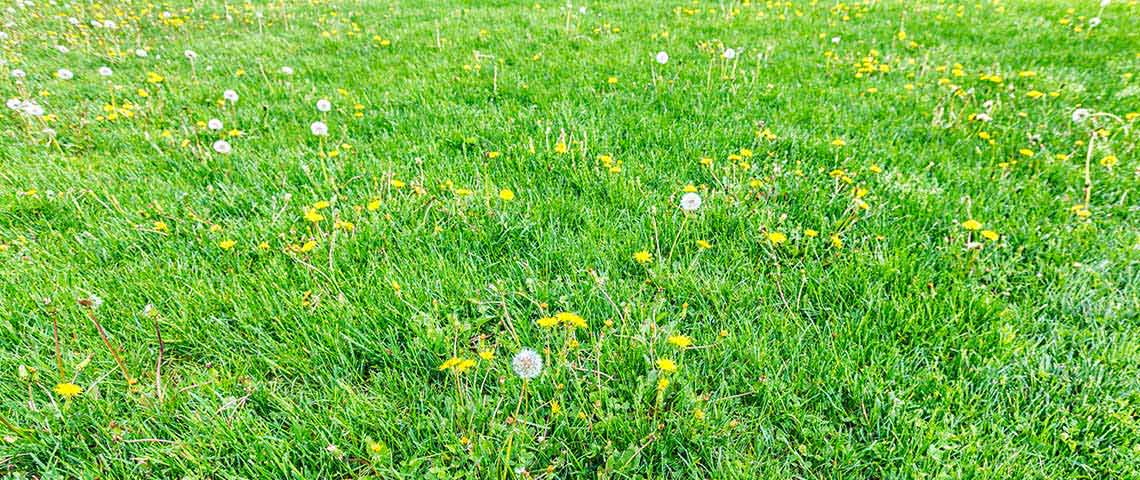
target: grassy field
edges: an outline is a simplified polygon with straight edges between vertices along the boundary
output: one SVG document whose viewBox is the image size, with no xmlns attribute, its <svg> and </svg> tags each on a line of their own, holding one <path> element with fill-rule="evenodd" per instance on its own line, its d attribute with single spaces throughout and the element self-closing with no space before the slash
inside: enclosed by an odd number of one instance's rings
<svg viewBox="0 0 1140 480">
<path fill-rule="evenodd" d="M 0 474 L 17 478 L 621 478 L 1140 479 L 1140 133 L 1140 4 L 1135 1 L 740 1 L 487 1 L 73 2 L 6 2 L 0 21 L 0 261 Z"/>
</svg>

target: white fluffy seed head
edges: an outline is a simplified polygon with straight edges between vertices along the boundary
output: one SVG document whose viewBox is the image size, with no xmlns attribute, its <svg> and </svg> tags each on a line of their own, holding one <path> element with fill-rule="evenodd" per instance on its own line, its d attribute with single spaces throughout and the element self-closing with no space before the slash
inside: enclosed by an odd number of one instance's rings
<svg viewBox="0 0 1140 480">
<path fill-rule="evenodd" d="M 321 99 L 316 102 L 316 107 L 318 111 L 323 112 L 328 112 L 332 109 L 331 102 L 326 99 Z"/>
<path fill-rule="evenodd" d="M 655 58 L 657 62 L 658 63 L 663 65 L 667 63 L 669 59 L 667 52 L 663 51 L 661 51 L 657 53 Z"/>
<path fill-rule="evenodd" d="M 223 155 L 231 153 L 232 149 L 231 145 L 225 140 L 217 140 L 213 145 L 213 149 L 220 154 L 224 154 Z"/>
<path fill-rule="evenodd" d="M 683 195 L 680 202 L 680 208 L 686 212 L 692 212 L 698 210 L 702 203 L 702 198 L 696 192 L 690 192 Z"/>
<path fill-rule="evenodd" d="M 1091 114 L 1091 111 L 1085 108 L 1078 108 L 1073 111 L 1071 118 L 1073 122 L 1077 123 L 1081 123 L 1088 119 Z"/>
<path fill-rule="evenodd" d="M 311 129 L 312 135 L 319 136 L 328 136 L 328 127 L 325 123 L 320 121 L 312 122 Z"/>
<path fill-rule="evenodd" d="M 543 360 L 541 355 L 537 352 L 528 348 L 520 351 L 512 358 L 511 365 L 514 372 L 522 379 L 527 380 L 538 377 L 541 373 L 543 366 Z"/>
<path fill-rule="evenodd" d="M 230 89 L 223 92 L 223 98 L 232 103 L 234 103 L 240 98 L 235 90 Z"/>
</svg>

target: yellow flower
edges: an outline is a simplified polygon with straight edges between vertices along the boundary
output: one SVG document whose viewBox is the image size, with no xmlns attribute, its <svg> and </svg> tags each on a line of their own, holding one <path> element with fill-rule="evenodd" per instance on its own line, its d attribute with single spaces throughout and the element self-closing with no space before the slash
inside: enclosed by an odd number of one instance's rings
<svg viewBox="0 0 1140 480">
<path fill-rule="evenodd" d="M 479 357 L 485 361 L 489 361 L 493 360 L 494 356 L 494 352 L 490 350 L 484 350 L 479 352 L 478 353 Z"/>
<path fill-rule="evenodd" d="M 560 413 L 561 409 L 559 402 L 555 400 L 552 400 L 550 405 L 551 409 L 551 414 L 553 415 L 557 415 Z"/>
<path fill-rule="evenodd" d="M 555 152 L 559 154 L 563 154 L 567 153 L 568 149 L 567 144 L 563 141 L 559 141 L 555 146 Z"/>
<path fill-rule="evenodd" d="M 319 213 L 316 209 L 306 209 L 304 215 L 305 220 L 313 223 L 317 223 L 324 220 L 324 216 Z"/>
<path fill-rule="evenodd" d="M 1022 156 L 1029 157 L 1033 157 L 1036 153 L 1032 150 L 1027 148 L 1023 148 L 1019 150 L 1019 152 Z"/>
<path fill-rule="evenodd" d="M 972 231 L 976 231 L 982 228 L 982 223 L 979 222 L 973 219 L 969 219 L 963 222 L 962 222 L 961 226 L 967 230 Z"/>
<path fill-rule="evenodd" d="M 658 380 L 658 383 L 657 387 L 658 391 L 662 391 L 666 389 L 669 384 L 669 380 L 663 377 Z"/>
<path fill-rule="evenodd" d="M 233 248 L 236 243 L 236 241 L 231 239 L 227 239 L 220 242 L 219 242 L 218 246 L 223 249 L 226 250 Z"/>
<path fill-rule="evenodd" d="M 552 328 L 559 323 L 559 319 L 554 317 L 542 317 L 537 320 L 537 324 L 542 327 L 547 328 Z"/>
<path fill-rule="evenodd" d="M 1113 155 L 1108 155 L 1100 160 L 1100 164 L 1105 167 L 1110 169 L 1114 167 L 1118 162 L 1117 156 Z"/>
<path fill-rule="evenodd" d="M 837 138 L 832 141 L 831 140 L 831 145 L 835 147 L 842 147 L 846 145 L 846 143 L 843 139 Z"/>
<path fill-rule="evenodd" d="M 693 185 L 691 184 L 687 184 L 682 190 L 683 192 L 688 193 L 696 192 L 697 188 Z"/>
<path fill-rule="evenodd" d="M 317 241 L 309 240 L 303 244 L 300 248 L 300 252 L 306 253 L 313 250 L 317 245 Z"/>
<path fill-rule="evenodd" d="M 806 236 L 810 238 L 814 238 L 818 236 L 819 232 L 813 229 L 806 229 L 804 233 L 805 235 Z"/>
<path fill-rule="evenodd" d="M 778 245 L 787 241 L 787 236 L 780 232 L 771 232 L 766 234 L 766 238 L 774 245 Z"/>
<path fill-rule="evenodd" d="M 1042 92 L 1036 90 L 1032 90 L 1027 93 L 1028 97 L 1032 99 L 1037 99 L 1043 97 L 1045 94 Z"/>
<path fill-rule="evenodd" d="M 1000 235 L 996 232 L 992 230 L 984 230 L 980 233 L 983 237 L 991 241 L 996 241 L 999 239 Z"/>
<path fill-rule="evenodd" d="M 73 383 L 67 383 L 59 383 L 52 389 L 55 393 L 69 400 L 74 397 L 81 394 L 83 392 L 83 388 Z"/>
<path fill-rule="evenodd" d="M 690 337 L 683 335 L 673 335 L 668 338 L 668 343 L 682 349 L 686 348 L 692 345 L 692 340 Z"/>
<path fill-rule="evenodd" d="M 642 264 L 646 264 L 652 261 L 652 255 L 648 251 L 639 251 L 633 254 L 633 258 L 637 263 Z"/>
<path fill-rule="evenodd" d="M 697 240 L 696 242 L 698 247 L 703 250 L 711 248 L 711 244 L 708 241 L 704 240 Z"/>
<path fill-rule="evenodd" d="M 168 226 L 165 222 L 161 221 L 155 221 L 153 224 L 153 229 L 158 232 L 168 232 Z"/>
<path fill-rule="evenodd" d="M 673 360 L 669 359 L 658 359 L 656 362 L 657 367 L 662 371 L 666 373 L 672 373 L 676 372 L 678 368 L 676 364 Z"/>
<path fill-rule="evenodd" d="M 462 373 L 476 365 L 475 361 L 471 359 L 465 359 L 457 357 L 452 357 L 441 364 L 438 368 L 441 371 L 448 370 L 452 370 L 458 373 Z"/>
<path fill-rule="evenodd" d="M 369 201 L 366 207 L 368 211 L 375 211 L 379 209 L 381 204 L 381 203 L 379 199 L 374 199 L 370 201 Z"/>
<path fill-rule="evenodd" d="M 515 199 L 515 195 L 513 191 L 509 189 L 505 188 L 501 189 L 498 195 L 501 200 L 506 201 L 512 201 Z"/>
<path fill-rule="evenodd" d="M 398 189 L 402 188 L 406 185 L 405 182 L 396 179 L 392 179 L 389 183 L 392 187 Z"/>
<path fill-rule="evenodd" d="M 583 328 L 587 328 L 587 323 L 582 317 L 575 313 L 571 312 L 560 312 L 555 315 L 556 318 L 568 327 Z"/>
<path fill-rule="evenodd" d="M 157 73 L 153 72 L 149 72 L 147 75 L 147 82 L 154 84 L 163 82 L 164 78 Z"/>
</svg>

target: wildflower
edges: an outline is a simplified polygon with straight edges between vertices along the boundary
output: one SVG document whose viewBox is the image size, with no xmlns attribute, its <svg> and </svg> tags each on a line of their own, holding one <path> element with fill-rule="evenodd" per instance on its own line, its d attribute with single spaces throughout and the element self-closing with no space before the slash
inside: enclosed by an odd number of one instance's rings
<svg viewBox="0 0 1140 480">
<path fill-rule="evenodd" d="M 213 145 L 213 149 L 218 153 L 223 155 L 231 153 L 232 149 L 230 144 L 225 140 L 220 140 L 215 141 Z"/>
<path fill-rule="evenodd" d="M 727 48 L 723 51 L 722 55 L 724 59 L 730 60 L 734 59 L 736 57 L 737 53 L 733 48 Z"/>
<path fill-rule="evenodd" d="M 835 138 L 831 143 L 832 146 L 837 147 L 842 147 L 846 145 L 846 143 L 844 140 L 840 138 Z"/>
<path fill-rule="evenodd" d="M 537 378 L 541 373 L 543 366 L 543 359 L 541 355 L 532 349 L 525 348 L 512 357 L 511 365 L 514 372 L 522 379 L 527 380 Z"/>
<path fill-rule="evenodd" d="M 1100 164 L 1108 169 L 1112 169 L 1118 162 L 1117 156 L 1113 155 L 1109 155 L 1104 157 L 1100 160 Z"/>
<path fill-rule="evenodd" d="M 652 255 L 647 251 L 642 250 L 634 253 L 633 258 L 637 263 L 642 264 L 646 264 L 652 261 Z"/>
<path fill-rule="evenodd" d="M 207 123 L 207 127 L 211 130 L 216 131 L 221 131 L 224 127 L 223 123 L 220 119 L 212 118 Z"/>
<path fill-rule="evenodd" d="M 1100 25 L 1102 21 L 1100 17 L 1093 17 L 1089 19 L 1089 28 L 1095 28 Z"/>
<path fill-rule="evenodd" d="M 196 59 L 198 56 L 198 54 L 192 50 L 185 50 L 184 52 L 184 56 L 188 59 L 192 61 Z"/>
<path fill-rule="evenodd" d="M 71 80 L 74 76 L 73 72 L 67 69 L 59 69 L 56 73 L 57 77 L 62 80 Z"/>
<path fill-rule="evenodd" d="M 992 241 L 996 241 L 1001 237 L 998 233 L 992 230 L 983 230 L 981 233 L 982 236 L 988 240 Z"/>
<path fill-rule="evenodd" d="M 961 223 L 962 227 L 969 231 L 976 231 L 982 228 L 982 223 L 979 222 L 973 219 L 969 219 Z"/>
<path fill-rule="evenodd" d="M 673 360 L 669 359 L 658 359 L 656 362 L 657 367 L 664 373 L 672 373 L 676 372 L 678 368 L 676 364 Z"/>
<path fill-rule="evenodd" d="M 325 123 L 320 121 L 315 121 L 317 122 L 312 123 L 310 128 L 313 135 L 318 136 L 328 136 L 328 127 Z"/>
<path fill-rule="evenodd" d="M 667 342 L 679 348 L 684 349 L 692 345 L 692 340 L 690 337 L 683 335 L 673 335 L 668 338 Z"/>
<path fill-rule="evenodd" d="M 294 69 L 291 67 L 287 66 L 283 66 L 280 68 L 280 72 L 285 75 L 290 76 L 294 74 Z"/>
<path fill-rule="evenodd" d="M 567 153 L 568 149 L 568 148 L 567 144 L 563 141 L 559 141 L 555 146 L 555 152 L 559 154 L 563 154 Z"/>
<path fill-rule="evenodd" d="M 233 248 L 236 243 L 236 241 L 231 239 L 227 239 L 220 242 L 219 242 L 218 246 L 224 250 L 229 250 Z"/>
<path fill-rule="evenodd" d="M 655 59 L 658 63 L 663 65 L 667 63 L 669 59 L 668 55 L 665 51 L 661 51 L 656 54 Z"/>
<path fill-rule="evenodd" d="M 325 217 L 319 213 L 317 208 L 306 208 L 304 214 L 304 219 L 310 222 L 315 223 L 321 222 Z"/>
<path fill-rule="evenodd" d="M 683 195 L 680 202 L 681 209 L 686 212 L 694 212 L 701 206 L 702 202 L 700 195 L 694 192 L 690 192 Z"/>
<path fill-rule="evenodd" d="M 707 241 L 702 239 L 700 239 L 696 241 L 696 243 L 699 248 L 703 250 L 711 248 L 711 244 Z"/>
<path fill-rule="evenodd" d="M 452 370 L 458 373 L 462 373 L 475 366 L 476 362 L 473 360 L 453 356 L 441 364 L 438 368 L 439 371 Z"/>
<path fill-rule="evenodd" d="M 81 394 L 83 391 L 82 387 L 73 383 L 67 382 L 69 383 L 59 383 L 52 389 L 55 393 L 69 400 L 76 396 Z"/>
<path fill-rule="evenodd" d="M 501 189 L 498 195 L 501 200 L 506 201 L 512 201 L 515 199 L 515 195 L 513 191 L 509 189 L 505 188 Z"/>
<path fill-rule="evenodd" d="M 812 229 L 807 229 L 803 232 L 805 236 L 811 238 L 816 238 L 819 234 L 820 233 L 816 230 Z"/>
<path fill-rule="evenodd" d="M 107 77 L 111 76 L 114 72 L 109 67 L 103 66 L 98 69 L 98 73 L 100 76 Z"/>
<path fill-rule="evenodd" d="M 332 109 L 331 102 L 326 99 L 321 99 L 316 102 L 316 107 L 318 111 L 323 112 L 328 112 Z"/>
<path fill-rule="evenodd" d="M 237 92 L 231 89 L 232 90 L 225 90 L 223 93 L 223 98 L 231 103 L 235 103 L 239 98 Z"/>
<path fill-rule="evenodd" d="M 546 328 L 552 328 L 559 324 L 559 319 L 555 317 L 542 317 L 535 322 L 540 326 Z"/>
<path fill-rule="evenodd" d="M 774 245 L 778 245 L 787 241 L 787 237 L 784 233 L 778 232 L 770 232 L 765 235 L 768 241 Z"/>
<path fill-rule="evenodd" d="M 560 312 L 555 315 L 555 318 L 562 322 L 567 328 L 587 328 L 587 323 L 583 318 L 577 314 L 572 312 Z"/>
<path fill-rule="evenodd" d="M 1090 110 L 1083 108 L 1077 108 L 1072 113 L 1071 118 L 1074 123 L 1082 123 L 1089 118 L 1091 114 Z"/>
<path fill-rule="evenodd" d="M 147 50 L 142 48 L 139 48 L 134 51 L 135 56 L 140 58 L 144 58 L 148 56 L 148 54 Z"/>
</svg>

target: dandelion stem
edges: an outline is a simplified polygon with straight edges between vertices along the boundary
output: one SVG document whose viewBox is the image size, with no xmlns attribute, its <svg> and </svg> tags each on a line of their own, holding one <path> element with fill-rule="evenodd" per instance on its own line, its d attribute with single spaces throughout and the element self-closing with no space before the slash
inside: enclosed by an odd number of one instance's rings
<svg viewBox="0 0 1140 480">
<path fill-rule="evenodd" d="M 93 309 L 89 308 L 88 307 L 87 312 L 89 318 L 96 327 L 101 339 L 109 350 L 123 374 L 128 386 L 135 383 L 131 377 L 123 361 L 116 348 L 111 343 L 104 329 L 95 316 Z"/>
</svg>

